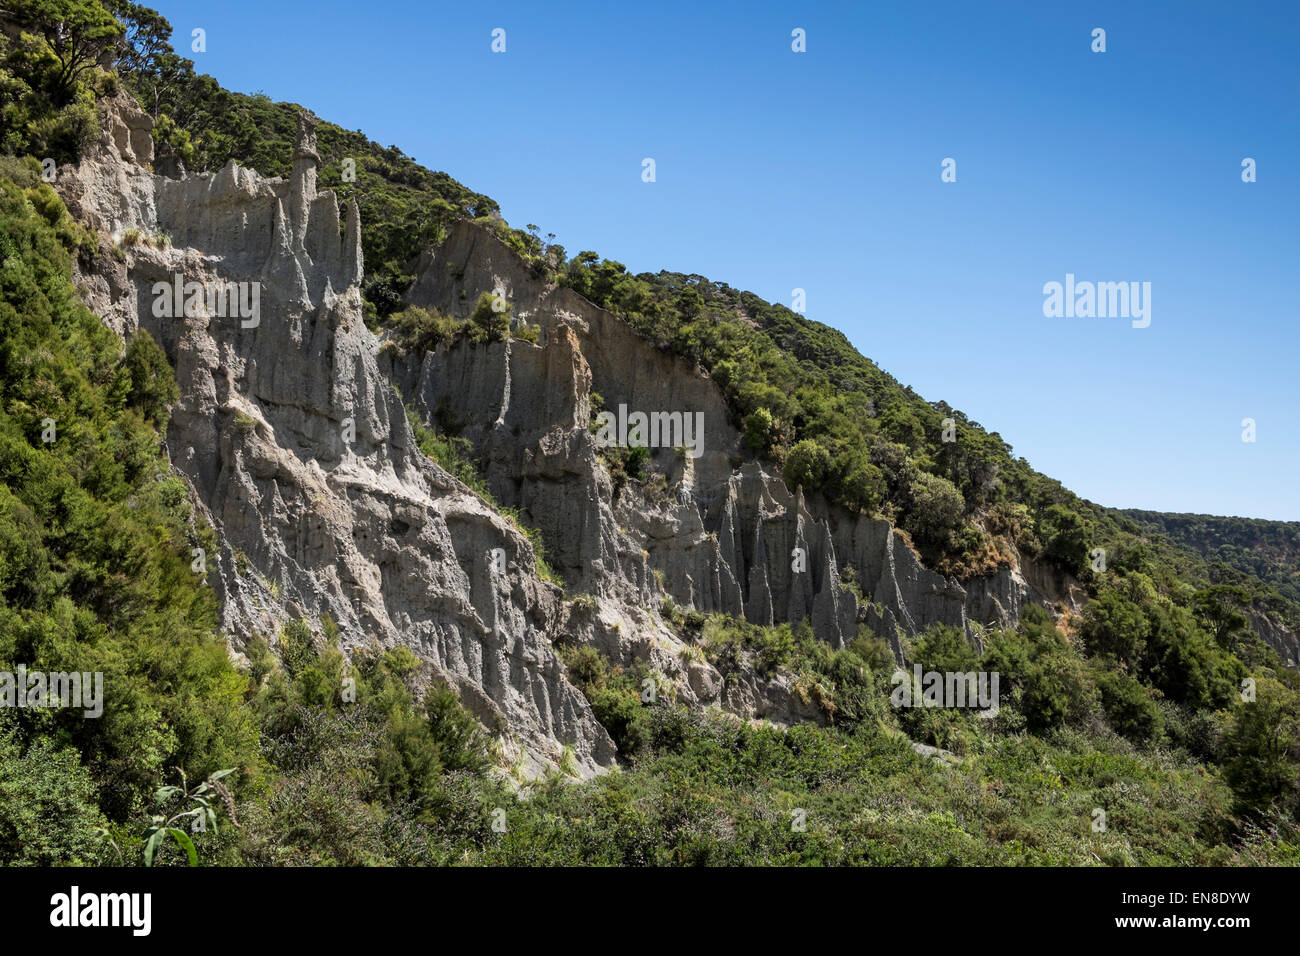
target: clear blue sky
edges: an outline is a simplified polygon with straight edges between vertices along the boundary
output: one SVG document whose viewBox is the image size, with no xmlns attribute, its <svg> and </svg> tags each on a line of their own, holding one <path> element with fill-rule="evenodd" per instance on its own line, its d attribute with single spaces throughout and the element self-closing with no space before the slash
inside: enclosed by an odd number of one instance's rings
<svg viewBox="0 0 1300 956">
<path fill-rule="evenodd" d="M 928 399 L 948 401 L 1011 443 L 1031 464 L 1089 499 L 1115 506 L 1300 520 L 1300 295 L 1300 3 L 733 3 L 248 2 L 157 2 L 185 53 L 193 26 L 206 28 L 208 51 L 192 58 L 227 87 L 303 104 L 320 116 L 392 145 L 496 199 L 512 225 L 538 224 L 573 252 L 591 248 L 638 271 L 692 271 L 789 305 L 792 288 L 807 290 L 807 316 L 843 330 L 863 353 Z M 1152 282 L 1152 325 L 1135 330 L 1127 320 L 1044 318 L 1042 286 L 1069 273 L 1083 280 Z M 1244 157 L 1258 161 L 1258 182 L 1240 181 Z M 944 157 L 957 161 L 957 183 L 939 181 Z M 490 32 L 505 28 L 507 53 L 492 54 Z M 790 51 L 793 28 L 807 31 L 807 53 Z M 657 183 L 641 182 L 642 158 L 657 162 Z M 1107 52 L 1090 52 L 1094 27 L 1106 29 Z M 1241 420 L 1257 421 L 1257 442 L 1241 442 Z"/>
</svg>

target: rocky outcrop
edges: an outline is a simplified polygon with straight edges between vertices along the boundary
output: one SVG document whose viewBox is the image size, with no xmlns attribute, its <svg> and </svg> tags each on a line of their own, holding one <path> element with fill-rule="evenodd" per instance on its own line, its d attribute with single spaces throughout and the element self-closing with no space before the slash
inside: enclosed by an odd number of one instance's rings
<svg viewBox="0 0 1300 956">
<path fill-rule="evenodd" d="M 1247 613 L 1247 618 L 1252 629 L 1271 647 L 1275 650 L 1285 665 L 1292 668 L 1300 667 L 1300 635 L 1284 623 L 1276 619 L 1275 615 L 1251 609 Z"/>
<path fill-rule="evenodd" d="M 538 329 L 537 345 L 521 339 L 475 346 L 464 340 L 425 354 L 390 359 L 391 373 L 428 419 L 455 425 L 483 459 L 494 494 L 542 529 L 550 558 L 574 587 L 620 604 L 656 607 L 665 596 L 687 609 L 736 615 L 758 624 L 810 621 L 816 634 L 837 648 L 854 639 L 860 622 L 888 638 L 901 660 L 901 640 L 939 622 L 960 628 L 978 645 L 981 627 L 1013 625 L 1026 602 L 1054 602 L 1067 596 L 1066 583 L 1028 568 L 1033 584 L 1019 566 L 965 585 L 930 571 L 888 521 L 853 515 L 795 490 L 744 451 L 723 394 L 703 372 L 655 348 L 622 321 L 567 289 L 546 285 L 510 250 L 484 228 L 462 221 L 439 247 L 420 256 L 409 302 L 464 318 L 482 291 L 496 292 L 512 303 L 516 322 Z M 660 447 L 650 458 L 663 483 L 629 484 L 616 493 L 591 432 L 590 394 L 602 395 L 605 409 L 702 415 L 704 442 L 698 458 Z M 866 602 L 841 584 L 841 571 L 852 566 Z"/>
<path fill-rule="evenodd" d="M 112 143 L 118 155 L 128 162 L 147 167 L 153 162 L 154 154 L 153 132 L 154 121 L 148 114 L 134 108 L 126 98 L 120 95 L 113 107 L 105 111 L 105 133 Z"/>
<path fill-rule="evenodd" d="M 221 552 L 207 557 L 207 581 L 220 594 L 224 626 L 236 647 L 257 632 L 272 637 L 286 618 L 333 618 L 347 648 L 366 643 L 408 646 L 488 726 L 504 736 L 507 748 L 529 773 L 562 762 L 567 747 L 580 774 L 591 775 L 614 763 L 614 746 L 581 693 L 570 684 L 552 645 L 568 614 L 560 590 L 537 577 L 531 545 L 512 523 L 416 450 L 401 401 L 375 365 L 378 343 L 362 322 L 360 223 L 355 204 L 342 216 L 334 193 L 316 191 L 316 158 L 310 122 L 303 122 L 289 180 L 266 179 L 233 163 L 217 173 L 170 180 L 139 166 L 142 145 L 117 131 L 143 128 L 119 103 L 97 155 L 61 172 L 59 186 L 75 215 L 122 245 L 122 259 L 81 277 L 84 296 L 110 325 L 126 335 L 144 327 L 165 347 L 182 389 L 166 438 L 174 467 L 191 483 L 198 506 L 220 533 Z"/>
</svg>

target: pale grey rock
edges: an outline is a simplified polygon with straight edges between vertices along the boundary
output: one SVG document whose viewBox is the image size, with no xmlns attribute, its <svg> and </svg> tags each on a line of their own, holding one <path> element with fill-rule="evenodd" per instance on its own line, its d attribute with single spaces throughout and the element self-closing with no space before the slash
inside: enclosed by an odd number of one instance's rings
<svg viewBox="0 0 1300 956">
<path fill-rule="evenodd" d="M 1293 668 L 1300 666 L 1300 636 L 1284 623 L 1275 619 L 1272 615 L 1251 609 L 1247 614 L 1247 618 L 1253 630 L 1271 647 L 1276 651 L 1284 664 Z"/>
<path fill-rule="evenodd" d="M 499 292 L 512 302 L 516 319 L 539 329 L 537 346 L 520 339 L 476 346 L 463 340 L 422 355 L 390 359 L 389 372 L 428 420 L 454 420 L 484 461 L 493 493 L 542 530 L 550 561 L 574 587 L 626 605 L 655 608 L 666 595 L 683 608 L 734 615 L 765 625 L 808 619 L 815 633 L 837 648 L 855 639 L 859 622 L 886 636 L 901 660 L 901 641 L 939 622 L 959 628 L 978 646 L 982 628 L 1013 625 L 1026 602 L 1052 603 L 1068 598 L 1068 581 L 1029 581 L 1018 567 L 964 584 L 931 572 L 888 521 L 856 516 L 795 490 L 744 452 L 721 390 L 701 371 L 653 347 L 622 321 L 564 288 L 546 285 L 487 229 L 462 221 L 438 248 L 427 250 L 416 264 L 409 302 L 464 319 L 482 291 Z M 704 454 L 695 460 L 665 448 L 652 453 L 653 466 L 667 477 L 666 493 L 652 500 L 632 484 L 616 495 L 589 429 L 591 392 L 601 394 L 606 410 L 701 412 L 704 420 Z M 869 604 L 864 608 L 840 582 L 840 569 L 852 565 Z M 802 549 L 807 570 L 791 570 L 797 549 Z"/>
<path fill-rule="evenodd" d="M 960 763 L 961 759 L 951 752 L 931 745 L 914 741 L 910 743 L 914 752 L 919 756 L 930 759 L 942 766 L 954 765 Z"/>
<path fill-rule="evenodd" d="M 613 765 L 615 747 L 581 693 L 570 684 L 550 641 L 562 631 L 566 611 L 560 591 L 537 577 L 531 545 L 507 519 L 417 451 L 399 398 L 374 364 L 378 343 L 361 320 L 360 221 L 353 204 L 340 239 L 339 206 L 333 192 L 317 193 L 311 125 L 304 122 L 290 180 L 270 180 L 232 163 L 217 173 L 175 180 L 149 174 L 134 162 L 139 149 L 115 134 L 59 184 L 82 220 L 118 240 L 129 229 L 172 237 L 169 246 L 139 244 L 126 250 L 126 267 L 81 280 L 89 299 L 108 323 L 126 335 L 144 327 L 164 346 L 182 388 L 167 436 L 173 465 L 191 484 L 201 511 L 218 529 L 222 554 L 209 557 L 209 582 L 221 598 L 223 624 L 237 648 L 256 633 L 273 636 L 291 611 L 313 623 L 326 613 L 337 623 L 345 647 L 406 645 L 427 664 L 427 676 L 447 680 L 478 718 L 505 738 L 507 752 L 530 775 L 561 762 L 568 746 L 579 773 L 587 777 Z M 154 283 L 172 283 L 178 273 L 187 281 L 260 283 L 260 322 L 247 329 L 237 315 L 155 315 Z M 504 551 L 508 571 L 495 574 L 491 555 Z"/>
</svg>

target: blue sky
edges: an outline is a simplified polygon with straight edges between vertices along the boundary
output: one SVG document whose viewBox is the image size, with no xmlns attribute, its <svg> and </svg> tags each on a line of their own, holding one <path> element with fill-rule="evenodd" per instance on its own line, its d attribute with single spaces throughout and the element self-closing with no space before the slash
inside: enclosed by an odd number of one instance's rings
<svg viewBox="0 0 1300 956">
<path fill-rule="evenodd" d="M 806 289 L 808 317 L 841 329 L 864 354 L 929 400 L 946 400 L 1007 440 L 1019 455 L 1085 497 L 1107 505 L 1300 520 L 1300 378 L 1294 366 L 1300 355 L 1300 188 L 1294 166 L 1300 146 L 1300 3 L 648 3 L 195 3 L 155 0 L 185 53 L 193 26 L 207 30 L 207 53 L 187 54 L 229 88 L 304 104 L 322 117 L 402 150 L 498 201 L 512 225 L 538 224 L 574 253 L 590 248 L 637 271 L 692 271 L 789 305 L 794 287 Z M 1135 330 L 1127 319 L 1044 318 L 1042 285 L 1068 273 L 1082 280 L 1151 282 L 1151 325 Z M 1240 181 L 1244 157 L 1256 159 L 1258 182 Z M 506 29 L 506 53 L 491 53 L 491 30 Z M 940 163 L 955 158 L 957 182 L 940 182 Z M 795 27 L 806 30 L 807 53 L 790 51 Z M 644 157 L 656 160 L 657 182 L 640 180 Z M 1106 29 L 1106 53 L 1090 51 L 1095 27 Z M 1243 418 L 1256 420 L 1257 442 L 1241 441 Z"/>
</svg>

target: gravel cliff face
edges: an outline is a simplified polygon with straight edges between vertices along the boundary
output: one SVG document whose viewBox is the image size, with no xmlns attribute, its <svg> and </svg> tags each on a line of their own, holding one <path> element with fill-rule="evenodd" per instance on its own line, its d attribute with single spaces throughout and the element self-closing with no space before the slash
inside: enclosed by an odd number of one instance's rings
<svg viewBox="0 0 1300 956">
<path fill-rule="evenodd" d="M 837 648 L 855 638 L 859 621 L 888 637 L 899 654 L 899 634 L 913 635 L 938 622 L 958 627 L 978 643 L 980 625 L 1014 625 L 1024 602 L 1075 602 L 1068 583 L 1037 567 L 1011 568 L 965 585 L 930 571 L 887 521 L 854 515 L 786 484 L 745 452 L 721 391 L 702 371 L 655 348 L 618 319 L 567 289 L 544 285 L 509 248 L 482 227 L 462 221 L 439 248 L 426 251 L 418 262 L 409 302 L 464 318 L 483 291 L 501 294 L 514 306 L 515 321 L 538 328 L 538 344 L 519 339 L 477 346 L 464 341 L 423 354 L 389 358 L 387 369 L 428 418 L 457 421 L 484 461 L 494 495 L 519 509 L 543 531 L 551 560 L 577 588 L 599 595 L 613 614 L 618 606 L 658 607 L 665 595 L 684 608 L 737 615 L 760 625 L 809 619 L 816 634 Z M 606 409 L 702 415 L 702 453 L 694 457 L 666 448 L 652 450 L 653 467 L 668 479 L 661 494 L 630 483 L 616 493 L 590 428 L 592 391 L 601 394 Z M 865 602 L 840 584 L 845 565 L 855 570 Z"/>
<path fill-rule="evenodd" d="M 362 322 L 359 287 L 362 265 L 356 206 L 342 218 L 334 193 L 316 191 L 313 137 L 303 126 L 290 180 L 270 180 L 232 164 L 216 174 L 169 179 L 147 172 L 141 148 L 125 152 L 110 131 L 95 156 L 62 171 L 58 182 L 73 214 L 111 239 L 170 234 L 170 244 L 130 244 L 124 257 L 80 278 L 84 297 L 107 322 L 126 335 L 144 327 L 163 345 L 180 381 L 181 397 L 167 434 L 170 458 L 219 534 L 221 553 L 207 556 L 207 581 L 221 596 L 225 626 L 236 649 L 256 632 L 272 637 L 287 618 L 332 616 L 345 644 L 407 645 L 428 665 L 426 677 L 444 678 L 530 773 L 559 762 L 569 746 L 577 770 L 587 777 L 613 765 L 615 748 L 553 650 L 552 639 L 566 628 L 567 612 L 560 590 L 537 577 L 531 546 L 512 524 L 417 450 L 400 400 L 375 365 L 378 343 Z M 258 316 L 223 315 L 206 305 L 188 314 L 160 303 L 159 291 L 178 279 L 211 288 L 222 282 L 257 284 Z M 140 120 L 124 103 L 109 116 L 109 130 Z M 251 301 L 253 285 L 240 288 Z"/>
<path fill-rule="evenodd" d="M 174 469 L 190 483 L 196 507 L 218 530 L 220 553 L 207 556 L 207 581 L 221 597 L 224 626 L 236 651 L 256 633 L 273 638 L 288 618 L 335 620 L 345 647 L 406 645 L 427 664 L 425 677 L 445 679 L 529 774 L 559 763 L 567 747 L 581 776 L 612 767 L 616 750 L 553 649 L 558 639 L 594 646 L 625 665 L 640 663 L 659 673 L 675 700 L 783 722 L 822 718 L 788 676 L 722 675 L 684 644 L 659 614 L 665 596 L 683 608 L 736 615 L 761 624 L 809 619 L 816 634 L 837 648 L 853 639 L 861 622 L 886 637 L 901 657 L 900 639 L 939 621 L 961 628 L 978 643 L 980 625 L 1011 625 L 1025 602 L 1075 602 L 1068 584 L 1031 565 L 964 585 L 927 570 L 889 522 L 849 514 L 786 484 L 744 451 L 722 395 L 705 373 L 652 347 L 620 320 L 568 290 L 546 285 L 489 232 L 466 221 L 420 259 L 409 301 L 464 317 L 482 291 L 500 291 L 540 337 L 401 356 L 382 346 L 362 322 L 360 222 L 355 204 L 341 211 L 334 193 L 316 190 L 317 159 L 310 123 L 303 122 L 289 180 L 268 179 L 232 163 L 218 173 L 168 178 L 152 173 L 148 118 L 121 100 L 108 110 L 102 143 L 82 164 L 60 170 L 58 186 L 74 216 L 125 250 L 77 278 L 87 303 L 120 334 L 146 328 L 165 349 L 182 388 L 166 439 Z M 632 481 L 616 489 L 591 432 L 591 392 L 602 394 L 606 409 L 700 415 L 703 439 L 698 458 L 660 447 L 650 460 L 667 481 L 655 489 Z M 428 419 L 453 417 L 481 456 L 494 496 L 541 530 L 551 559 L 576 600 L 537 576 L 534 551 L 513 523 L 418 451 L 394 385 Z M 168 300 L 178 282 L 229 289 L 257 314 L 206 301 L 193 310 Z M 844 566 L 854 568 L 866 602 L 840 584 Z"/>
</svg>

